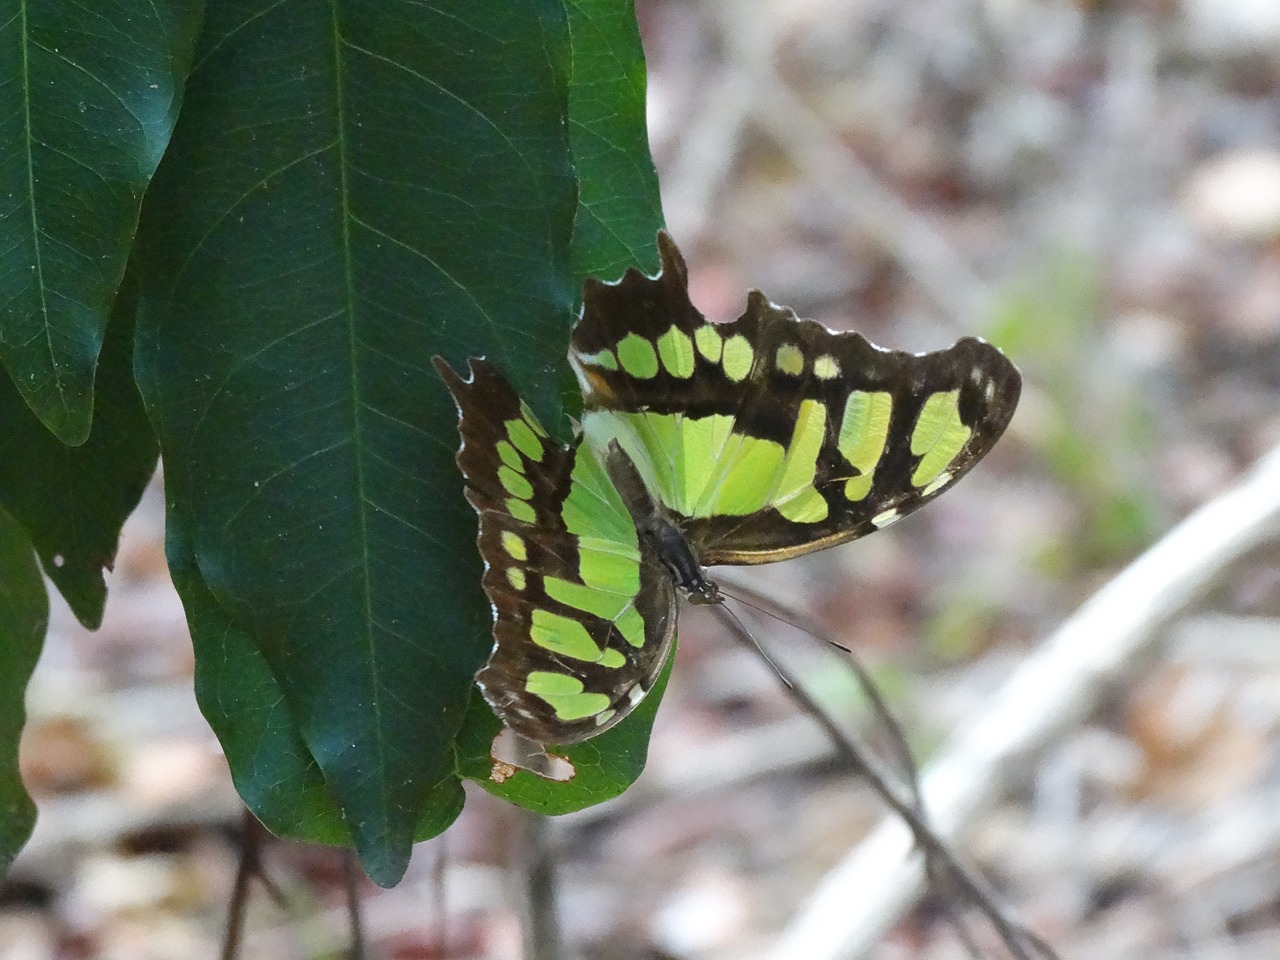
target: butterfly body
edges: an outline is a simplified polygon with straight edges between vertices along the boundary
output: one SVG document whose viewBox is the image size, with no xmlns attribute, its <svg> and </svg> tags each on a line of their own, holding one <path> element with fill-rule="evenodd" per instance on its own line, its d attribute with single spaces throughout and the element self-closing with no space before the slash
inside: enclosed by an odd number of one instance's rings
<svg viewBox="0 0 1280 960">
<path fill-rule="evenodd" d="M 550 439 L 502 376 L 485 360 L 472 360 L 469 381 L 438 361 L 436 365 L 458 404 L 463 445 L 457 457 L 480 520 L 479 547 L 486 564 L 484 587 L 495 607 L 495 652 L 476 678 L 496 713 L 514 730 L 542 743 L 573 743 L 594 735 L 620 721 L 653 685 L 672 647 L 679 598 L 708 604 L 721 599 L 704 566 L 771 562 L 851 540 L 893 523 L 952 484 L 992 447 L 1012 416 L 1021 384 L 1016 369 L 996 348 L 970 337 L 945 350 L 920 355 L 883 350 L 857 334 L 832 332 L 753 292 L 743 315 L 731 323 L 711 324 L 689 302 L 684 261 L 668 236 L 659 234 L 663 269 L 653 278 L 632 270 L 613 284 L 589 280 L 568 356 L 584 395 L 580 433 L 568 447 Z"/>
</svg>

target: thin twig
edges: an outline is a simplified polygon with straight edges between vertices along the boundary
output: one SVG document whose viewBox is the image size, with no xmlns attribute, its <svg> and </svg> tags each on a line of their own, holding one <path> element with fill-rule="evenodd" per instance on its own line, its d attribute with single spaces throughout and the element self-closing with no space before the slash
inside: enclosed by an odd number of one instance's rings
<svg viewBox="0 0 1280 960">
<path fill-rule="evenodd" d="M 234 960 L 238 957 L 243 939 L 245 912 L 249 896 L 249 885 L 256 877 L 276 904 L 283 906 L 285 902 L 283 893 L 266 874 L 262 862 L 262 849 L 272 836 L 246 807 L 242 814 L 241 846 L 239 859 L 228 910 L 227 922 L 220 956 L 221 960 Z"/>
<path fill-rule="evenodd" d="M 433 893 L 433 903 L 437 924 L 435 943 L 436 953 L 443 958 L 450 956 L 448 898 L 447 894 L 446 877 L 448 862 L 448 832 L 437 837 L 434 846 L 434 858 L 431 869 Z"/>
<path fill-rule="evenodd" d="M 1280 451 L 1278 447 L 1261 460 L 1243 481 L 1197 510 L 1110 582 L 1067 620 L 988 702 L 988 710 L 956 738 L 923 775 L 924 793 L 932 821 L 944 837 L 957 837 L 1003 789 L 1012 767 L 1026 754 L 1059 736 L 1093 712 L 1110 686 L 1133 669 L 1150 650 L 1160 628 L 1184 610 L 1224 575 L 1228 567 L 1257 545 L 1275 536 L 1280 524 Z M 920 892 L 923 880 L 919 864 L 913 861 L 912 831 L 887 818 L 847 859 L 830 872 L 814 896 L 779 939 L 772 956 L 780 960 L 846 960 L 872 948 Z"/>
<path fill-rule="evenodd" d="M 349 920 L 350 944 L 348 953 L 351 960 L 365 960 L 366 954 L 361 905 L 358 890 L 360 874 L 356 864 L 355 852 L 350 849 L 341 850 L 343 873 L 343 881 Z"/>
<path fill-rule="evenodd" d="M 527 960 L 562 960 L 564 955 L 562 937 L 558 914 L 558 887 L 556 869 L 558 846 L 555 842 L 549 820 L 545 815 L 523 810 L 522 816 L 525 838 L 523 857 L 524 898 L 527 914 L 525 927 Z"/>
<path fill-rule="evenodd" d="M 261 829 L 256 819 L 246 808 L 242 817 L 241 849 L 228 910 L 228 914 L 220 956 L 221 960 L 234 960 L 238 955 L 243 936 L 244 913 L 248 898 L 249 884 L 258 863 L 256 831 Z"/>
<path fill-rule="evenodd" d="M 839 757 L 857 775 L 866 779 L 872 787 L 909 827 L 917 842 L 927 857 L 945 865 L 947 872 L 956 884 L 990 921 L 1017 960 L 1031 960 L 1034 954 L 1046 959 L 1057 957 L 1051 949 L 1006 914 L 985 882 L 969 868 L 958 861 L 921 813 L 910 795 L 904 796 L 902 787 L 872 752 L 853 740 L 785 669 L 777 667 L 783 677 L 787 693 L 827 733 Z M 719 606 L 714 610 L 736 640 L 755 651 L 756 645 L 731 615 Z"/>
</svg>

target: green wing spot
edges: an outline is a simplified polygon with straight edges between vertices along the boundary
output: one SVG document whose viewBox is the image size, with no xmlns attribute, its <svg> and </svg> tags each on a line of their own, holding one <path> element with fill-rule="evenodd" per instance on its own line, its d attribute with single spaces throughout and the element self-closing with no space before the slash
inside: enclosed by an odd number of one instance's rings
<svg viewBox="0 0 1280 960">
<path fill-rule="evenodd" d="M 854 391 L 848 395 L 837 440 L 837 449 L 860 474 L 846 483 L 845 496 L 852 502 L 867 497 L 872 485 L 872 475 L 884 451 L 892 412 L 892 398 L 890 393 L 881 391 L 874 392 Z"/>
<path fill-rule="evenodd" d="M 874 474 L 866 474 L 846 480 L 844 495 L 851 502 L 862 500 L 868 495 L 872 487 L 874 479 Z"/>
<path fill-rule="evenodd" d="M 735 433 L 733 437 L 737 443 L 736 450 L 727 445 L 711 510 L 712 514 L 745 515 L 753 513 L 763 508 L 774 490 L 784 458 L 784 448 L 779 443 Z"/>
<path fill-rule="evenodd" d="M 583 537 L 579 539 L 580 573 L 583 582 L 591 588 L 632 597 L 639 589 L 639 553 L 637 548 L 594 537 Z"/>
<path fill-rule="evenodd" d="M 779 502 L 787 500 L 807 489 L 812 491 L 817 467 L 817 460 L 826 434 L 827 410 L 825 403 L 809 399 L 801 402 L 791 440 L 785 459 L 775 498 Z"/>
<path fill-rule="evenodd" d="M 523 500 L 512 497 L 505 500 L 505 505 L 508 512 L 513 518 L 528 523 L 533 523 L 536 518 L 536 513 L 533 507 L 528 503 Z"/>
<path fill-rule="evenodd" d="M 616 355 L 610 350 L 606 349 L 594 354 L 585 355 L 579 355 L 579 360 L 583 365 L 596 366 L 606 370 L 613 371 L 618 370 L 618 361 Z"/>
<path fill-rule="evenodd" d="M 524 571 L 516 567 L 509 567 L 506 571 L 506 575 L 509 583 L 513 589 L 522 592 L 527 588 L 527 579 Z"/>
<path fill-rule="evenodd" d="M 503 531 L 501 534 L 501 542 L 504 549 L 511 557 L 520 562 L 525 562 L 528 558 L 527 547 L 523 539 L 516 534 L 510 531 Z"/>
<path fill-rule="evenodd" d="M 546 694 L 560 696 L 581 692 L 584 688 L 581 681 L 566 674 L 547 671 L 531 671 L 528 676 L 526 686 L 527 690 L 540 696 Z"/>
<path fill-rule="evenodd" d="M 502 463 L 514 470 L 522 472 L 524 468 L 523 461 L 513 445 L 505 440 L 501 440 L 496 444 L 497 452 Z"/>
<path fill-rule="evenodd" d="M 693 344 L 689 335 L 675 326 L 671 326 L 657 341 L 658 353 L 663 366 L 671 375 L 681 379 L 691 378 L 695 368 L 695 358 Z"/>
<path fill-rule="evenodd" d="M 775 356 L 775 363 L 778 370 L 786 375 L 799 376 L 804 372 L 804 356 L 801 350 L 793 344 L 783 344 L 777 348 Z"/>
<path fill-rule="evenodd" d="M 520 402 L 520 408 L 522 416 L 529 426 L 539 437 L 546 438 L 547 434 L 540 424 L 537 418 L 522 399 Z"/>
<path fill-rule="evenodd" d="M 581 622 L 536 607 L 532 613 L 532 621 L 530 627 L 530 637 L 535 644 L 556 653 L 582 661 L 594 662 L 600 659 L 602 651 Z"/>
<path fill-rule="evenodd" d="M 727 502 L 740 502 L 744 493 L 754 495 L 755 510 L 765 501 L 777 476 L 775 470 L 782 460 L 783 448 L 779 444 L 756 440 L 731 431 L 735 419 L 728 414 L 696 418 L 640 412 L 593 411 L 584 416 L 583 427 L 591 445 L 602 450 L 615 438 L 632 458 L 647 488 L 661 503 L 686 516 L 706 516 L 727 512 L 721 508 L 725 487 L 730 488 Z M 741 460 L 760 465 L 747 482 L 766 484 L 755 490 L 741 491 L 738 472 Z M 754 448 L 761 443 L 768 443 L 772 452 Z M 775 457 L 772 463 L 760 463 L 761 458 Z M 752 512 L 749 507 L 737 512 Z"/>
<path fill-rule="evenodd" d="M 598 665 L 604 667 L 612 669 L 617 669 L 625 666 L 628 662 L 626 656 L 620 651 L 612 648 L 604 651 L 603 655 L 598 662 Z"/>
<path fill-rule="evenodd" d="M 628 334 L 617 346 L 617 353 L 623 369 L 628 374 L 639 379 L 651 379 L 659 372 L 658 356 L 651 341 L 633 332 Z"/>
<path fill-rule="evenodd" d="M 543 454 L 542 445 L 537 435 L 527 422 L 523 420 L 513 419 L 505 423 L 507 433 L 515 447 L 531 461 L 536 462 L 541 461 Z"/>
<path fill-rule="evenodd" d="M 498 476 L 502 486 L 512 495 L 522 500 L 529 500 L 533 495 L 533 488 L 531 483 L 521 474 L 504 465 L 498 469 Z"/>
<path fill-rule="evenodd" d="M 911 437 L 911 453 L 922 458 L 912 475 L 911 483 L 918 488 L 929 484 L 947 468 L 969 440 L 972 430 L 961 422 L 958 407 L 960 390 L 933 393 L 926 399 Z"/>
<path fill-rule="evenodd" d="M 544 587 L 549 597 L 575 609 L 590 613 L 603 619 L 614 621 L 628 608 L 631 602 L 631 597 L 597 589 L 560 578 L 548 576 L 544 578 Z"/>
<path fill-rule="evenodd" d="M 774 502 L 777 510 L 786 518 L 798 523 L 815 523 L 826 519 L 829 511 L 826 501 L 814 486 L 818 457 L 826 434 L 827 410 L 825 404 L 815 400 L 804 400 L 800 405 L 791 443 L 785 459 Z"/>
<path fill-rule="evenodd" d="M 746 337 L 740 334 L 736 334 L 724 342 L 722 364 L 726 377 L 734 382 L 741 382 L 749 375 L 754 361 L 754 350 Z"/>
<path fill-rule="evenodd" d="M 696 419 L 683 419 L 680 424 L 682 445 L 678 459 L 680 472 L 678 496 L 669 506 L 688 516 L 702 515 L 709 485 L 717 476 L 717 465 L 731 435 L 734 420 L 732 416 L 716 414 Z"/>
<path fill-rule="evenodd" d="M 583 682 L 569 675 L 542 671 L 532 671 L 526 681 L 526 690 L 549 704 L 559 719 L 565 721 L 579 720 L 610 709 L 610 698 L 604 694 L 584 692 Z"/>
<path fill-rule="evenodd" d="M 700 326 L 695 330 L 694 339 L 698 352 L 708 361 L 712 363 L 720 363 L 723 352 L 724 342 L 722 337 L 712 324 L 708 323 Z"/>
<path fill-rule="evenodd" d="M 798 523 L 818 523 L 828 518 L 829 510 L 827 502 L 815 488 L 809 487 L 790 499 L 779 502 L 776 506 L 779 513 L 788 520 Z"/>
<path fill-rule="evenodd" d="M 633 606 L 615 621 L 616 628 L 630 645 L 637 649 L 644 647 L 646 640 L 646 636 L 643 618 L 636 608 Z"/>
<path fill-rule="evenodd" d="M 830 380 L 837 379 L 841 373 L 839 362 L 833 356 L 824 354 L 818 357 L 814 363 L 814 375 L 821 380 Z"/>
<path fill-rule="evenodd" d="M 675 503 L 679 496 L 679 474 L 677 464 L 681 454 L 681 417 L 652 413 L 637 413 L 626 417 L 641 447 L 639 458 L 633 457 L 649 490 L 665 503 Z M 645 469 L 638 466 L 642 463 L 646 464 Z"/>
<path fill-rule="evenodd" d="M 586 443 L 577 446 L 570 482 L 570 489 L 562 509 L 562 518 L 569 532 L 579 536 L 591 535 L 620 544 L 627 544 L 634 550 L 637 544 L 634 522 L 600 462 L 594 456 Z M 584 418 L 584 426 L 596 415 L 588 413 Z"/>
</svg>

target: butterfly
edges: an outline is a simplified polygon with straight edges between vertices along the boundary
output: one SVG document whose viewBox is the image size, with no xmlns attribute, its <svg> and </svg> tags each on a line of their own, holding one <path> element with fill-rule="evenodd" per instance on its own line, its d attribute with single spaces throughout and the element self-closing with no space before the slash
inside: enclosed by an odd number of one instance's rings
<svg viewBox="0 0 1280 960">
<path fill-rule="evenodd" d="M 687 267 L 674 241 L 664 231 L 657 236 L 662 269 L 651 277 L 631 267 L 617 282 L 586 281 L 582 310 L 571 336 L 569 360 L 582 390 L 583 412 L 577 434 L 567 446 L 551 437 L 492 362 L 472 358 L 465 378 L 437 357 L 435 366 L 457 404 L 462 443 L 456 458 L 479 521 L 478 545 L 485 567 L 482 584 L 494 611 L 494 649 L 476 679 L 487 701 L 509 729 L 544 745 L 568 745 L 595 736 L 622 720 L 644 698 L 665 665 L 675 639 L 678 602 L 715 603 L 722 597 L 706 566 L 775 562 L 855 539 L 894 523 L 952 485 L 992 448 L 1012 418 L 1022 385 L 1017 369 L 999 350 L 979 338 L 963 338 L 947 349 L 921 354 L 884 350 L 856 333 L 835 333 L 752 290 L 744 313 L 731 323 L 710 323 L 689 301 Z"/>
</svg>

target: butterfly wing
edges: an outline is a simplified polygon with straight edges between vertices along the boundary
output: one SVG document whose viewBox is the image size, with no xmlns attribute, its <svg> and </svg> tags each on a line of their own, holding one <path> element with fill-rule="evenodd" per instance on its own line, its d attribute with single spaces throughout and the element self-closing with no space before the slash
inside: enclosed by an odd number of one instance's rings
<svg viewBox="0 0 1280 960">
<path fill-rule="evenodd" d="M 494 608 L 494 650 L 476 680 L 496 714 L 514 731 L 543 744 L 571 744 L 598 734 L 624 718 L 652 687 L 671 649 L 676 624 L 676 595 L 669 576 L 648 547 L 641 548 L 633 520 L 599 460 L 581 443 L 567 448 L 551 439 L 508 383 L 487 360 L 470 360 L 470 379 L 463 379 L 438 357 L 434 365 L 457 403 L 462 444 L 456 459 L 467 484 L 467 498 L 479 515 L 478 547 L 485 564 L 483 587 Z"/>
<path fill-rule="evenodd" d="M 920 355 L 882 349 L 855 333 L 835 333 L 752 291 L 745 314 L 729 324 L 710 324 L 689 301 L 685 263 L 667 234 L 658 235 L 663 269 L 653 278 L 631 270 L 617 283 L 587 282 L 583 313 L 573 333 L 570 358 L 584 393 L 583 429 L 587 443 L 600 450 L 615 438 L 637 464 L 650 491 L 678 517 L 686 537 L 704 564 L 770 562 L 851 540 L 888 525 L 930 500 L 969 470 L 1001 436 L 1016 407 L 1021 381 L 1016 368 L 993 345 L 968 337 L 945 350 Z"/>
</svg>

